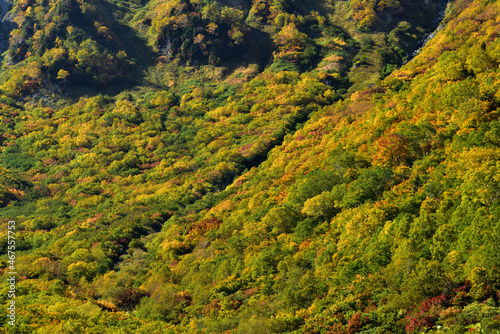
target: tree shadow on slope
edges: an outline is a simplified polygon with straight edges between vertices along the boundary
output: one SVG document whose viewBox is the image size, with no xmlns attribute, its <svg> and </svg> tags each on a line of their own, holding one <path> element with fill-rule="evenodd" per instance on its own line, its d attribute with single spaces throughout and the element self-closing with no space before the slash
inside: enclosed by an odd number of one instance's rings
<svg viewBox="0 0 500 334">
<path fill-rule="evenodd" d="M 148 44 L 146 40 L 139 35 L 140 34 L 127 24 L 118 20 L 115 16 L 124 16 L 128 13 L 123 13 L 123 9 L 118 6 L 114 3 L 108 1 L 100 3 L 105 10 L 106 14 L 106 18 L 110 24 L 112 31 L 117 37 L 115 43 L 101 41 L 102 45 L 107 49 L 117 53 L 121 50 L 125 52 L 125 55 L 121 54 L 123 62 L 128 63 L 121 69 L 127 73 L 120 73 L 121 77 L 112 81 L 108 84 L 99 86 L 75 84 L 65 86 L 68 98 L 77 99 L 82 96 L 90 96 L 100 94 L 110 95 L 112 96 L 120 93 L 121 91 L 129 89 L 142 84 L 145 78 L 145 70 L 149 67 L 154 65 L 158 55 Z"/>
</svg>

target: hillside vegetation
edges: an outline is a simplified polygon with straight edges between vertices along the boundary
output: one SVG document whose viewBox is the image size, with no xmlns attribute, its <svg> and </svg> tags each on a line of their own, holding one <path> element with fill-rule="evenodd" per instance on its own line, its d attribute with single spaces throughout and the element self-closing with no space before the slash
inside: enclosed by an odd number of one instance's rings
<svg viewBox="0 0 500 334">
<path fill-rule="evenodd" d="M 8 306 L 7 220 L 16 220 L 16 327 L 8 326 L 6 314 L 0 314 L 7 333 L 459 333 L 498 333 L 500 328 L 500 2 L 488 0 L 423 1 L 417 0 L 343 1 L 245 0 L 94 0 L 18 0 L 10 13 L 17 25 L 12 31 L 0 74 L 0 219 L 6 228 L 0 229 L 0 304 Z"/>
</svg>

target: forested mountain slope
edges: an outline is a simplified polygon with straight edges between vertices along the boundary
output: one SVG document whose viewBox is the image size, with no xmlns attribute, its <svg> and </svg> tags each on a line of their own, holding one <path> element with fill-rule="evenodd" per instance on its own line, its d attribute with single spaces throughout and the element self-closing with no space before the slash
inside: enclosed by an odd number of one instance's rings
<svg viewBox="0 0 500 334">
<path fill-rule="evenodd" d="M 364 1 L 229 1 L 180 0 L 134 1 L 16 0 L 9 15 L 18 26 L 12 29 L 0 76 L 0 215 L 2 222 L 16 219 L 16 327 L 8 326 L 4 312 L 0 316 L 8 333 L 457 333 L 465 332 L 492 333 L 500 332 L 500 131 L 499 114 L 500 92 L 500 1 Z M 0 271 L 9 272 L 6 227 L 1 230 Z M 0 287 L 0 301 L 7 308 L 9 286 L 4 275 Z M 413 53 L 431 32 L 433 36 L 413 59 Z"/>
</svg>

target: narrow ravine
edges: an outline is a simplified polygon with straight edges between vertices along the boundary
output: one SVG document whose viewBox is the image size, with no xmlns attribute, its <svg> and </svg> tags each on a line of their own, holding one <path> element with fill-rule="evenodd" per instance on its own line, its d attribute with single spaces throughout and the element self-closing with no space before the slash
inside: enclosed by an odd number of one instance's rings
<svg viewBox="0 0 500 334">
<path fill-rule="evenodd" d="M 434 23 L 435 30 L 429 33 L 423 35 L 420 41 L 418 42 L 417 47 L 412 53 L 409 58 L 405 63 L 412 61 L 421 51 L 425 47 L 427 43 L 435 37 L 436 33 L 444 27 L 442 24 L 445 16 L 447 7 L 450 0 L 438 0 L 438 13 L 435 18 Z"/>
<path fill-rule="evenodd" d="M 4 0 L 0 0 L 0 55 L 7 50 L 9 46 L 9 39 L 10 31 L 16 27 L 16 25 L 13 20 L 13 16 L 8 14 L 11 9 L 12 5 L 9 1 Z"/>
</svg>

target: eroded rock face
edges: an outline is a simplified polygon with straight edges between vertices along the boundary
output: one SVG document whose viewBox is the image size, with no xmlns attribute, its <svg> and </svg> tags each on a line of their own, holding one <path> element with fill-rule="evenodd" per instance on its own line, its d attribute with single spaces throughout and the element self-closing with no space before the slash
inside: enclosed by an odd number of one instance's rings
<svg viewBox="0 0 500 334">
<path fill-rule="evenodd" d="M 407 62 L 411 61 L 415 56 L 419 54 L 425 45 L 435 36 L 436 32 L 442 29 L 443 27 L 441 24 L 445 16 L 447 7 L 449 2 L 448 0 L 438 0 L 438 12 L 434 20 L 435 30 L 421 37 L 417 47 L 413 52 Z"/>
<path fill-rule="evenodd" d="M 0 0 L 0 53 L 2 53 L 8 49 L 9 34 L 12 29 L 16 28 L 16 24 L 13 19 L 13 15 L 9 12 L 12 7 L 12 3 L 8 1 L 4 0 Z"/>
</svg>

